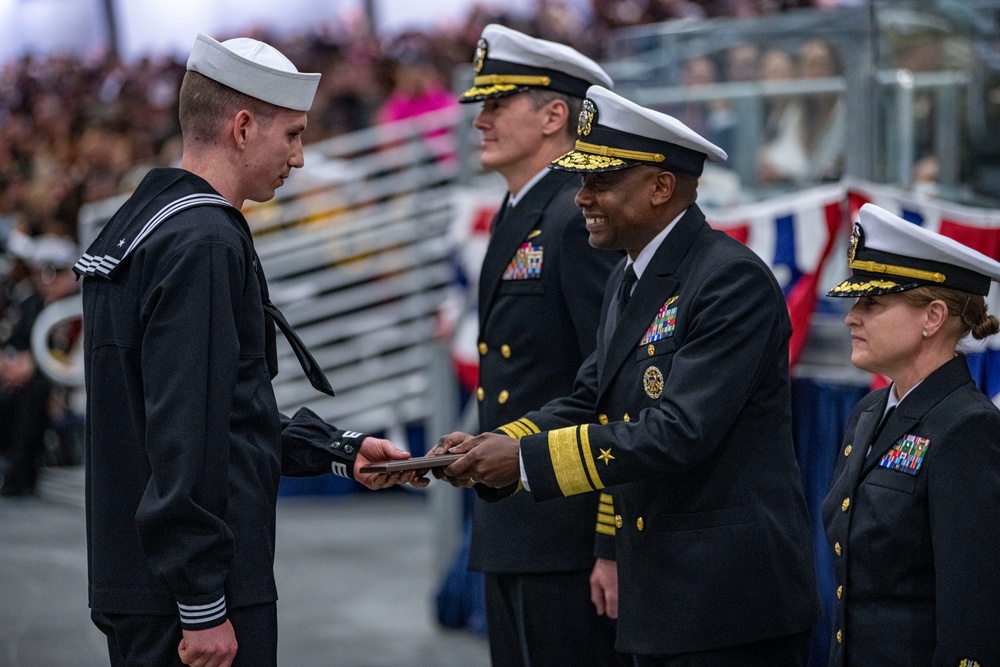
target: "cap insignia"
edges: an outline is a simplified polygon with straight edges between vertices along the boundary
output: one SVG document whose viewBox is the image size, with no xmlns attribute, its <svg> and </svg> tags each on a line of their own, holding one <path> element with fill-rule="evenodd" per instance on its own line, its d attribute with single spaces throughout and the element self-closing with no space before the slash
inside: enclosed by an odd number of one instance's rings
<svg viewBox="0 0 1000 667">
<path fill-rule="evenodd" d="M 597 109 L 593 102 L 589 99 L 584 99 L 583 106 L 578 121 L 578 136 L 587 136 L 591 133 L 593 123 L 597 116 Z"/>
<path fill-rule="evenodd" d="M 474 72 L 478 74 L 481 72 L 484 66 L 487 55 L 488 48 L 487 41 L 481 37 L 478 42 L 473 61 Z"/>
<path fill-rule="evenodd" d="M 664 386 L 664 378 L 661 371 L 656 366 L 650 366 L 645 371 L 643 375 L 643 383 L 644 389 L 647 395 L 654 400 L 659 399 L 662 394 Z"/>
<path fill-rule="evenodd" d="M 848 263 L 854 262 L 858 245 L 862 236 L 862 231 L 859 224 L 855 222 L 851 237 L 849 241 L 848 250 Z"/>
</svg>

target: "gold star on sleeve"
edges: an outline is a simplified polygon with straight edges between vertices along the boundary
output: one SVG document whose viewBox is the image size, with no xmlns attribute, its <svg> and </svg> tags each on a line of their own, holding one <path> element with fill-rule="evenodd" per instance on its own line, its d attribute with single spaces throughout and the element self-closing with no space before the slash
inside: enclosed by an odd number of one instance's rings
<svg viewBox="0 0 1000 667">
<path fill-rule="evenodd" d="M 610 448 L 606 450 L 600 448 L 601 454 L 598 459 L 603 461 L 607 465 L 609 465 L 611 460 L 615 458 L 611 453 L 611 449 Z"/>
</svg>

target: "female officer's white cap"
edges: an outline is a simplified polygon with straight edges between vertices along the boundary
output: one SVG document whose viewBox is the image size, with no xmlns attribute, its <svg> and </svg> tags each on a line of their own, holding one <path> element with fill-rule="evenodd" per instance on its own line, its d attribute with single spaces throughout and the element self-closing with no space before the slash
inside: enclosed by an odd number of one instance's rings
<svg viewBox="0 0 1000 667">
<path fill-rule="evenodd" d="M 578 124 L 578 139 L 574 150 L 559 158 L 549 166 L 553 169 L 576 172 L 594 172 L 620 170 L 644 164 L 658 166 L 665 170 L 696 176 L 701 176 L 705 160 L 720 162 L 727 160 L 727 153 L 672 116 L 643 107 L 596 84 L 588 89 Z"/>
<path fill-rule="evenodd" d="M 834 287 L 826 296 L 837 297 L 857 297 L 902 292 L 922 286 L 943 286 L 985 296 L 989 293 L 991 281 L 1000 281 L 1000 263 L 995 260 L 952 239 L 925 229 L 871 203 L 862 205 L 848 248 L 848 264 L 852 271 L 852 276 Z"/>
<path fill-rule="evenodd" d="M 187 70 L 197 72 L 217 82 L 250 96 L 277 106 L 306 112 L 311 106 L 321 75 L 317 73 L 300 73 L 292 62 L 272 46 L 252 38 L 234 38 L 221 43 L 204 34 L 198 34 L 187 63 Z"/>
<path fill-rule="evenodd" d="M 569 46 L 533 37 L 497 24 L 489 24 L 484 28 L 475 53 L 473 64 L 475 73 L 474 86 L 460 95 L 459 102 L 468 103 L 515 94 L 533 88 L 547 89 L 580 98 L 584 97 L 589 86 L 598 84 L 608 87 L 614 85 L 611 77 L 595 62 Z"/>
</svg>

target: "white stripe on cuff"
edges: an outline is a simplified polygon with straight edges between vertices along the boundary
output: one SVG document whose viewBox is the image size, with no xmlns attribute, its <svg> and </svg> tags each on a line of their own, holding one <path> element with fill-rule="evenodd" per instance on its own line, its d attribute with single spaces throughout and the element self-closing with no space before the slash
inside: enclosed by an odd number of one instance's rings
<svg viewBox="0 0 1000 667">
<path fill-rule="evenodd" d="M 185 605 L 178 603 L 181 623 L 187 625 L 195 625 L 215 620 L 226 616 L 226 604 L 224 596 L 215 602 L 202 605 Z"/>
</svg>

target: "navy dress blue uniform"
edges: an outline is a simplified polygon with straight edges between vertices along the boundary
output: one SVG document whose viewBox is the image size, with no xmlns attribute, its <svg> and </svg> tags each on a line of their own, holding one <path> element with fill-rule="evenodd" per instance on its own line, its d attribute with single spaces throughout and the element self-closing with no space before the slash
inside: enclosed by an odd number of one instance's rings
<svg viewBox="0 0 1000 667">
<path fill-rule="evenodd" d="M 902 400 L 874 438 L 886 406 L 890 387 L 868 394 L 853 410 L 830 491 L 823 505 L 823 519 L 835 559 L 837 582 L 836 624 L 831 663 L 834 667 L 876 665 L 982 666 L 1000 663 L 998 573 L 1000 541 L 995 540 L 1000 522 L 1000 411 L 974 385 L 963 354 L 937 369 Z"/>
<path fill-rule="evenodd" d="M 100 627 L 129 616 L 158 616 L 177 633 L 172 645 L 175 656 L 181 630 L 211 627 L 230 609 L 247 609 L 274 604 L 275 504 L 280 474 L 307 475 L 334 471 L 348 477 L 365 434 L 337 430 L 304 408 L 292 418 L 279 415 L 271 383 L 276 367 L 274 326 L 264 309 L 266 287 L 246 220 L 200 177 L 179 169 L 152 170 L 75 267 L 83 279 L 87 420 L 86 492 L 90 606 Z M 268 664 L 243 652 L 244 664 Z M 266 610 L 259 616 L 273 623 L 274 615 Z M 276 641 L 273 627 L 261 634 Z"/>
<path fill-rule="evenodd" d="M 616 254 L 591 248 L 582 214 L 572 200 L 579 188 L 579 176 L 551 170 L 525 194 L 515 207 L 502 206 L 496 220 L 481 273 L 479 301 L 480 329 L 479 428 L 490 431 L 553 399 L 570 393 L 576 372 L 595 347 L 601 296 Z M 494 503 L 476 499 L 469 568 L 487 573 L 487 585 L 497 587 L 487 601 L 507 609 L 489 609 L 491 641 L 499 654 L 509 655 L 507 664 L 517 664 L 518 642 L 499 627 L 510 614 L 522 614 L 530 653 L 523 664 L 554 665 L 601 664 L 613 643 L 613 623 L 597 616 L 589 597 L 588 579 L 593 564 L 598 496 L 578 496 L 539 506 L 528 496 L 519 494 Z M 556 645 L 548 639 L 553 636 L 573 639 Z"/>
<path fill-rule="evenodd" d="M 980 667 L 1000 663 L 1000 576 L 1000 542 L 994 538 L 1000 526 L 1000 410 L 974 385 L 965 356 L 955 352 L 956 332 L 970 332 L 980 340 L 999 328 L 983 307 L 993 281 L 1000 280 L 999 262 L 868 203 L 861 208 L 847 251 L 851 276 L 833 288 L 827 296 L 860 298 L 845 320 L 855 339 L 852 360 L 867 371 L 892 373 L 894 384 L 863 397 L 850 416 L 830 491 L 823 504 L 823 521 L 834 556 L 836 576 L 836 610 L 831 655 L 833 667 L 880 665 L 932 665 L 936 667 Z M 912 290 L 922 290 L 908 299 L 894 296 Z M 897 345 L 883 339 L 890 336 L 902 341 Z"/>
<path fill-rule="evenodd" d="M 534 113 L 560 97 L 568 109 L 576 106 L 592 83 L 612 84 L 611 79 L 595 62 L 565 45 L 537 39 L 493 23 L 484 28 L 475 53 L 473 86 L 462 94 L 459 102 L 484 104 L 475 124 L 491 141 L 483 153 L 483 164 L 503 175 L 518 201 L 510 207 L 506 199 L 494 223 L 479 282 L 480 360 L 478 398 L 479 429 L 491 431 L 554 398 L 569 393 L 580 365 L 595 348 L 602 292 L 616 254 L 591 248 L 582 214 L 574 201 L 580 177 L 551 171 L 537 176 L 547 163 L 568 149 L 570 126 L 548 126 L 550 115 L 531 113 L 510 117 L 526 106 Z M 486 606 L 491 655 L 495 666 L 577 667 L 614 664 L 614 622 L 598 615 L 590 597 L 589 577 L 595 562 L 595 540 L 608 538 L 598 532 L 598 497 L 577 497 L 541 507 L 525 497 L 509 497 L 492 505 L 479 498 L 495 499 L 492 490 L 479 485 L 474 509 L 469 568 L 485 572 Z M 542 94 L 502 100 L 530 92 Z"/>
<path fill-rule="evenodd" d="M 582 365 L 573 393 L 516 422 L 534 433 L 521 437 L 521 453 L 533 497 L 541 500 L 613 488 L 619 585 L 618 651 L 654 656 L 697 653 L 810 631 L 818 615 L 813 558 L 806 508 L 792 445 L 788 365 L 789 318 L 782 294 L 767 266 L 745 246 L 710 228 L 696 205 L 691 207 L 667 236 L 637 283 L 614 331 L 607 331 L 607 314 L 602 319 L 597 339 L 607 341 Z M 604 300 L 605 313 L 614 307 L 615 280 L 610 281 Z M 625 271 L 623 262 L 612 275 Z"/>
</svg>

